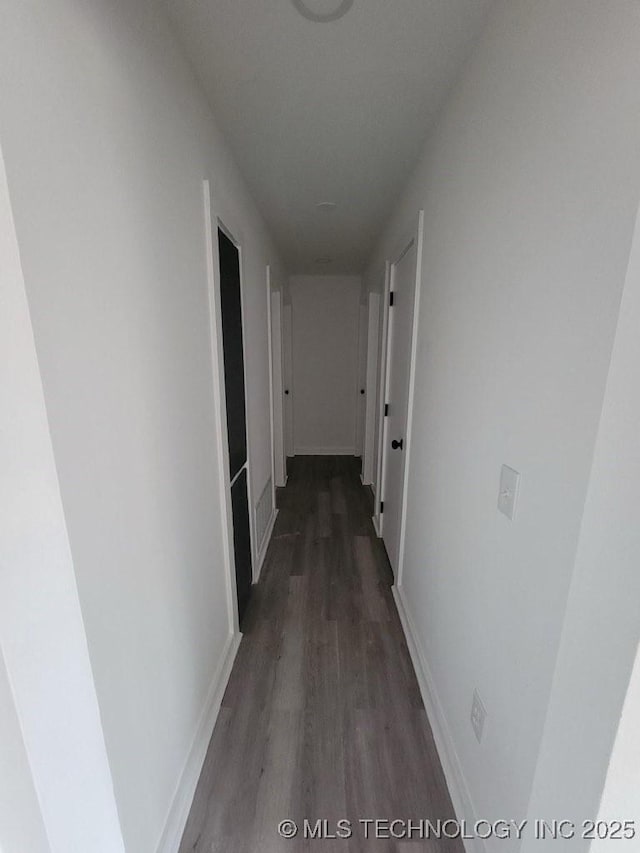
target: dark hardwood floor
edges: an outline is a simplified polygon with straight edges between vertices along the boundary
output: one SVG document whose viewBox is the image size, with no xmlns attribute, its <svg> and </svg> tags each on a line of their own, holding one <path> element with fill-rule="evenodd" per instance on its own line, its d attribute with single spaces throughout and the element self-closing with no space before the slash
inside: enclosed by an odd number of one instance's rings
<svg viewBox="0 0 640 853">
<path fill-rule="evenodd" d="M 297 457 L 291 461 L 287 488 L 278 491 L 279 515 L 260 580 L 247 611 L 243 638 L 216 725 L 179 853 L 297 853 L 301 851 L 429 851 L 435 853 L 463 853 L 460 840 L 415 840 L 420 832 L 414 828 L 412 841 L 373 839 L 374 827 L 368 824 L 369 840 L 362 819 L 452 820 L 453 811 L 390 588 L 392 578 L 386 555 L 371 523 L 371 498 L 360 482 L 356 459 L 345 457 Z M 314 826 L 318 819 L 326 819 L 329 834 L 335 834 L 337 820 L 351 820 L 351 839 L 303 839 L 304 819 Z M 278 824 L 289 817 L 301 827 L 297 838 L 288 841 L 278 835 Z"/>
</svg>

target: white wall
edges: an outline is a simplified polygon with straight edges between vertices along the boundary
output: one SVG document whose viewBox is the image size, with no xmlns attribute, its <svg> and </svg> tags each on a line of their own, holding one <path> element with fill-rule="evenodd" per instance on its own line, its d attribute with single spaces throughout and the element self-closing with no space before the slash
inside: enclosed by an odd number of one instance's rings
<svg viewBox="0 0 640 853">
<path fill-rule="evenodd" d="M 617 822 L 632 822 L 636 840 L 623 842 L 614 837 L 593 840 L 589 853 L 610 853 L 620 849 L 621 844 L 632 845 L 637 843 L 639 830 L 637 817 L 640 812 L 640 734 L 638 723 L 640 716 L 640 653 L 635 661 L 609 766 L 597 820 L 608 826 L 615 827 Z"/>
<path fill-rule="evenodd" d="M 0 126 L 50 427 L 93 672 L 126 849 L 141 853 L 155 850 L 228 639 L 212 403 L 202 191 L 202 179 L 211 179 L 217 209 L 243 246 L 251 473 L 254 497 L 260 495 L 270 473 L 266 263 L 280 276 L 276 254 L 211 117 L 210 111 L 166 23 L 160 5 L 150 0 L 26 1 L 4 7 L 0 35 Z"/>
<path fill-rule="evenodd" d="M 50 848 L 53 853 L 123 853 L 123 846 L 95 692 L 58 483 L 3 160 L 0 153 L 0 395 L 0 665 L 0 845 L 4 853 L 39 853 Z"/>
<path fill-rule="evenodd" d="M 442 717 L 438 721 L 449 764 L 460 771 L 454 796 L 466 815 L 487 818 L 526 816 L 552 684 L 628 256 L 640 182 L 640 10 L 636 3 L 599 0 L 511 0 L 497 3 L 483 35 L 440 116 L 424 156 L 373 257 L 367 280 L 376 282 L 394 244 L 420 208 L 425 209 L 425 237 L 414 417 L 403 594 Z M 522 473 L 517 519 L 511 523 L 496 510 L 500 466 L 505 462 Z M 478 689 L 489 714 L 483 743 L 477 744 L 468 719 L 474 687 Z M 518 845 L 494 840 L 486 846 L 507 853 Z"/>
<path fill-rule="evenodd" d="M 0 852 L 5 853 L 20 853 L 25 850 L 31 853 L 51 853 L 42 818 L 14 703 L 3 658 L 0 654 L 0 766 L 3 770 L 0 774 Z"/>
<path fill-rule="evenodd" d="M 551 696 L 529 809 L 530 816 L 559 815 L 576 823 L 595 818 L 640 636 L 640 449 L 640 334 L 640 218 L 636 228 L 621 306 L 576 559 Z M 633 799 L 638 806 L 638 789 L 628 785 L 631 766 L 636 772 L 639 755 L 636 685 L 632 682 L 610 767 L 603 808 L 609 811 L 609 819 L 637 819 L 637 810 L 630 809 Z M 588 850 L 589 842 L 577 837 L 570 850 Z M 532 840 L 530 850 L 534 852 L 537 844 Z"/>
<path fill-rule="evenodd" d="M 358 372 L 358 342 L 361 278 L 356 276 L 294 276 L 289 279 L 293 316 L 292 350 L 293 372 L 293 422 L 295 454 L 354 454 L 356 435 L 356 403 Z"/>
</svg>

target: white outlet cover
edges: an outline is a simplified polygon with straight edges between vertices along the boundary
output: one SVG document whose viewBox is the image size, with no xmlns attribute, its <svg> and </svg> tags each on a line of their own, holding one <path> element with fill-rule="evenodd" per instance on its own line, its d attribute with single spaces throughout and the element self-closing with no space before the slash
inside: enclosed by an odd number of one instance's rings
<svg viewBox="0 0 640 853">
<path fill-rule="evenodd" d="M 519 472 L 506 465 L 503 465 L 501 471 L 499 492 L 498 499 L 498 510 L 511 520 L 515 517 L 516 506 L 519 488 L 520 476 Z"/>
</svg>

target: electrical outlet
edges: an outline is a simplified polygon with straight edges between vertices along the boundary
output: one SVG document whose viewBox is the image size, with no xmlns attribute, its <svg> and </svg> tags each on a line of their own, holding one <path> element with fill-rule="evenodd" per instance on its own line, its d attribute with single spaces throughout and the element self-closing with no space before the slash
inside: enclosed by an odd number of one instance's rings
<svg viewBox="0 0 640 853">
<path fill-rule="evenodd" d="M 473 694 L 470 719 L 471 719 L 471 724 L 478 742 L 481 742 L 484 730 L 486 715 L 486 711 L 478 693 L 477 688 Z"/>
<path fill-rule="evenodd" d="M 518 493 L 520 474 L 509 466 L 503 465 L 501 471 L 500 483 L 498 499 L 498 510 L 511 520 L 514 518 Z"/>
</svg>

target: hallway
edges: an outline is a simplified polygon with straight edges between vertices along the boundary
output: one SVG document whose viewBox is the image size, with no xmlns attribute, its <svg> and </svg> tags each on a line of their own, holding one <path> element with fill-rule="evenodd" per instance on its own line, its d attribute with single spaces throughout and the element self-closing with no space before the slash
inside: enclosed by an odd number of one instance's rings
<svg viewBox="0 0 640 853">
<path fill-rule="evenodd" d="M 310 850 L 464 853 L 550 853 L 555 839 L 536 838 L 537 821 L 576 828 L 574 853 L 603 853 L 621 823 L 636 822 L 620 853 L 635 851 L 640 835 L 640 613 L 640 2 L 629 0 L 24 0 L 4 3 L 0 39 L 0 847 L 2 853 L 292 853 Z M 414 823 L 456 818 L 466 838 L 415 838 Z M 375 818 L 382 836 L 412 820 L 412 838 L 363 836 Z M 294 839 L 279 837 L 278 826 L 288 819 L 301 825 Z M 598 825 L 598 838 L 579 837 L 585 819 Z"/>
<path fill-rule="evenodd" d="M 364 838 L 363 819 L 451 819 L 455 818 L 391 592 L 392 579 L 384 550 L 372 527 L 370 499 L 360 483 L 357 464 L 353 457 L 295 457 L 290 463 L 289 481 L 278 497 L 279 514 L 260 582 L 256 585 L 243 628 L 243 638 L 216 725 L 179 853 L 235 853 L 295 851 L 317 846 L 323 850 L 420 850 L 453 853 L 463 850 L 460 841 L 391 842 Z M 334 834 L 336 820 L 350 819 L 354 831 L 351 840 L 289 841 L 277 837 L 278 824 L 289 817 L 299 825 L 325 818 Z"/>
</svg>

